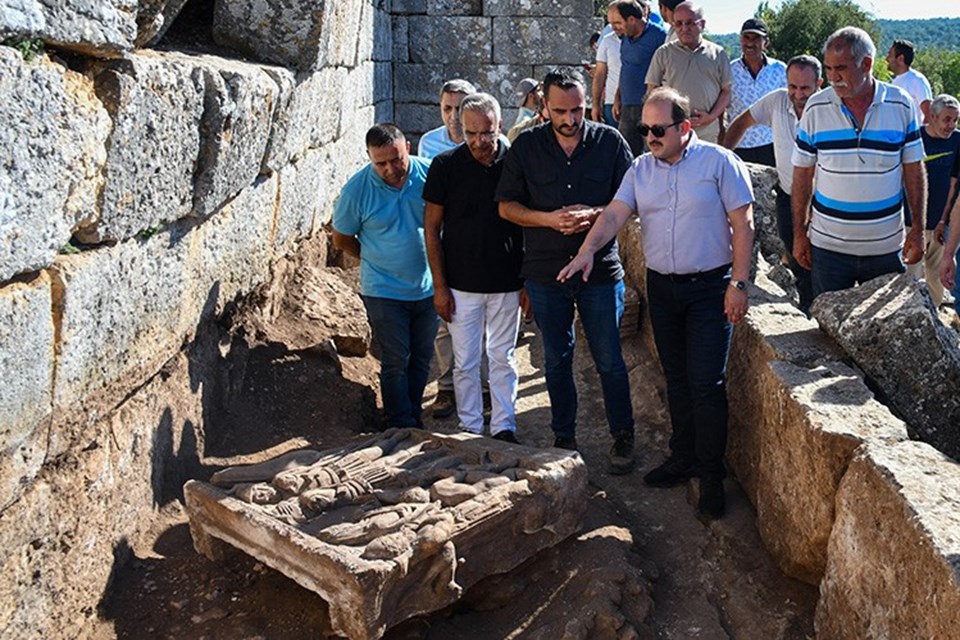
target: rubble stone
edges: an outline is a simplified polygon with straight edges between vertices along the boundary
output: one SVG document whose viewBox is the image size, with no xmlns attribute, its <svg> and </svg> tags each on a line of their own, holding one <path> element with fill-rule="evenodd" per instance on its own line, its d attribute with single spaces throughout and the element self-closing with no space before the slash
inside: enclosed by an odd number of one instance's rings
<svg viewBox="0 0 960 640">
<path fill-rule="evenodd" d="M 138 48 L 154 45 L 161 40 L 163 36 L 172 24 L 185 4 L 187 0 L 139 0 L 139 4 L 136 19 L 138 29 L 135 43 Z"/>
<path fill-rule="evenodd" d="M 811 310 L 823 330 L 830 334 L 881 389 L 890 404 L 905 419 L 912 435 L 960 461 L 960 395 L 960 347 L 956 333 L 941 324 L 927 290 L 913 276 L 892 274 L 872 280 L 856 288 L 822 294 L 815 300 Z"/>
<path fill-rule="evenodd" d="M 210 485 L 192 480 L 184 488 L 195 548 L 211 558 L 218 558 L 226 541 L 319 594 L 329 603 L 331 620 L 335 633 L 360 640 L 380 637 L 387 627 L 413 616 L 440 609 L 459 599 L 463 591 L 486 576 L 508 571 L 542 549 L 556 544 L 578 529 L 587 507 L 587 472 L 580 455 L 556 450 L 534 450 L 468 435 L 444 436 L 417 430 L 390 430 L 374 438 L 330 452 L 304 451 L 252 466 L 229 468 L 214 475 Z M 510 536 L 509 549 L 503 545 L 504 536 Z"/>
<path fill-rule="evenodd" d="M 133 49 L 137 31 L 136 19 L 138 10 L 138 0 L 60 0 L 0 0 L 0 34 L 41 39 L 52 44 L 94 55 L 113 55 Z"/>
<path fill-rule="evenodd" d="M 815 623 L 818 638 L 953 638 L 960 624 L 960 466 L 922 442 L 905 442 L 892 446 L 868 445 L 856 456 L 843 479 L 837 497 L 837 521 L 830 537 L 827 570 L 820 587 Z"/>
<path fill-rule="evenodd" d="M 774 188 L 778 183 L 778 175 L 775 168 L 751 163 L 746 163 L 751 179 L 755 198 L 754 209 L 755 242 L 759 244 L 761 253 L 773 262 L 777 262 L 780 256 L 785 253 L 785 248 L 779 237 L 777 226 L 777 218 Z"/>
</svg>

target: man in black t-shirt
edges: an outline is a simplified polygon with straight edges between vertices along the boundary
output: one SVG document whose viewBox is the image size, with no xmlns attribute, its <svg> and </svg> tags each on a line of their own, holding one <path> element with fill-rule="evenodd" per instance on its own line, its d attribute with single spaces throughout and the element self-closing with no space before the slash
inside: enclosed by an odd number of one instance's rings
<svg viewBox="0 0 960 640">
<path fill-rule="evenodd" d="M 550 121 L 521 134 L 507 154 L 496 197 L 502 217 L 523 227 L 524 241 L 523 277 L 544 345 L 546 382 L 551 404 L 551 424 L 557 448 L 576 449 L 577 395 L 572 368 L 574 344 L 574 309 L 578 311 L 601 382 L 608 424 L 615 442 L 609 458 L 608 472 L 627 473 L 634 467 L 634 424 L 627 371 L 621 353 L 619 325 L 623 312 L 624 284 L 615 237 L 596 253 L 589 281 L 557 282 L 557 274 L 576 255 L 590 226 L 615 194 L 632 159 L 629 146 L 617 130 L 585 119 L 585 84 L 576 72 L 552 71 L 543 79 L 544 97 Z"/>
<path fill-rule="evenodd" d="M 483 432 L 480 362 L 483 344 L 487 349 L 491 406 L 490 434 L 495 438 L 516 444 L 515 404 L 518 385 L 515 349 L 520 317 L 520 293 L 523 283 L 519 275 L 522 258 L 522 232 L 516 225 L 500 218 L 494 195 L 501 174 L 506 148 L 500 139 L 501 111 L 498 102 L 489 94 L 475 93 L 466 96 L 459 105 L 465 143 L 434 158 L 422 193 L 426 204 L 425 235 L 428 258 L 434 281 L 434 305 L 439 315 L 447 322 L 454 353 L 453 381 L 461 429 L 478 434 Z"/>
</svg>

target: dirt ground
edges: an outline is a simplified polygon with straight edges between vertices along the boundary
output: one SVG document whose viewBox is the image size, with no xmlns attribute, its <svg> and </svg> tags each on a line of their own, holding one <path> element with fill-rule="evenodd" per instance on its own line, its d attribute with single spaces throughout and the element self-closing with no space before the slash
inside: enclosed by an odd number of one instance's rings
<svg viewBox="0 0 960 640">
<path fill-rule="evenodd" d="M 720 639 L 725 638 L 801 640 L 814 637 L 812 621 L 817 589 L 782 576 L 762 549 L 752 508 L 733 479 L 727 480 L 728 514 L 709 524 L 697 519 L 686 488 L 650 489 L 641 482 L 642 473 L 662 460 L 668 436 L 663 400 L 663 380 L 637 335 L 625 339 L 637 424 L 638 470 L 616 478 L 603 471 L 609 441 L 597 378 L 584 345 L 578 346 L 577 371 L 580 402 L 578 440 L 590 473 L 593 495 L 583 531 L 502 577 L 469 590 L 461 603 L 425 618 L 411 620 L 387 632 L 386 639 L 486 639 L 538 637 L 537 629 L 560 627 L 568 637 L 598 637 L 601 620 L 635 620 L 635 637 Z M 323 599 L 238 551 L 217 565 L 194 552 L 182 506 L 174 501 L 156 519 L 150 546 L 133 549 L 134 558 L 117 573 L 112 589 L 101 606 L 97 638 L 298 639 L 329 635 Z M 336 359 L 321 351 L 289 352 L 275 345 L 259 347 L 250 352 L 242 388 L 206 443 L 205 471 L 259 459 L 310 443 L 329 449 L 355 437 L 371 423 L 376 364 L 371 356 Z M 539 338 L 529 324 L 519 346 L 520 380 L 517 434 L 524 444 L 540 448 L 552 444 Z M 427 429 L 454 431 L 456 418 L 436 422 L 427 416 Z M 624 567 L 630 567 L 630 587 L 606 588 L 624 582 Z M 427 388 L 427 405 L 435 393 L 435 383 Z"/>
</svg>

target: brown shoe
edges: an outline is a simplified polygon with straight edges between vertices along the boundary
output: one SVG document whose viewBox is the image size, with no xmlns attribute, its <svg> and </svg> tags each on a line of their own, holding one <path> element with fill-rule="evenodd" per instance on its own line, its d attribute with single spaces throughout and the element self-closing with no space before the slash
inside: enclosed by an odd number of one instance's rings
<svg viewBox="0 0 960 640">
<path fill-rule="evenodd" d="M 434 419 L 444 419 L 453 415 L 456 409 L 455 393 L 451 390 L 439 390 L 435 399 L 431 407 L 431 414 Z"/>
</svg>

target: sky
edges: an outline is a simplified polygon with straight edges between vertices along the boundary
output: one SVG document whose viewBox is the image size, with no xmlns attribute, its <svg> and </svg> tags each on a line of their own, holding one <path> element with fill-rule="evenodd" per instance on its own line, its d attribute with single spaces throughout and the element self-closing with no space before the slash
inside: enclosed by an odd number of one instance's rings
<svg viewBox="0 0 960 640">
<path fill-rule="evenodd" d="M 877 18 L 890 19 L 900 19 L 946 17 L 960 17 L 960 2 L 935 2 L 917 5 L 901 0 L 857 0 L 858 4 Z M 708 31 L 719 34 L 737 32 L 744 21 L 753 15 L 761 0 L 700 0 L 704 10 Z M 779 0 L 771 0 L 770 6 L 777 9 L 780 4 Z"/>
</svg>

